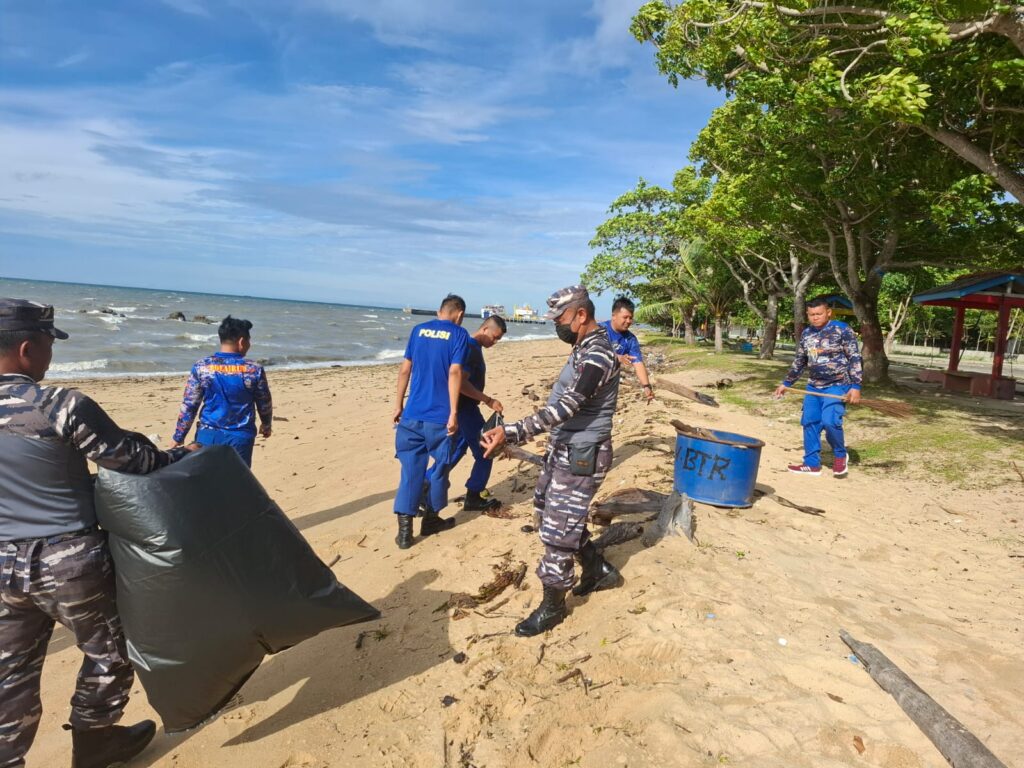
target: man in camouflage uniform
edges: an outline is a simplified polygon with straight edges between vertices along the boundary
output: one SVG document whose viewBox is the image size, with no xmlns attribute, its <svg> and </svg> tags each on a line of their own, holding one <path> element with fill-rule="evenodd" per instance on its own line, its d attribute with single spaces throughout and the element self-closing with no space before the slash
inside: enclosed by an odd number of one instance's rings
<svg viewBox="0 0 1024 768">
<path fill-rule="evenodd" d="M 87 457 L 104 468 L 145 474 L 181 458 L 189 448 L 161 452 L 143 436 L 121 430 L 95 402 L 75 390 L 38 385 L 51 363 L 54 340 L 69 337 L 54 327 L 53 307 L 22 300 L 0 298 L 0 583 L 0 768 L 22 766 L 41 719 L 40 674 L 55 620 L 71 631 L 85 656 L 71 702 L 72 768 L 103 768 L 129 760 L 143 750 L 156 732 L 152 720 L 129 727 L 115 725 L 122 715 L 134 677 L 115 603 L 115 581 L 105 536 L 97 527 Z"/>
<path fill-rule="evenodd" d="M 566 616 L 565 596 L 570 589 L 577 596 L 620 586 L 623 580 L 618 571 L 600 555 L 592 543 L 586 524 L 589 505 L 613 463 L 611 433 L 620 379 L 620 364 L 605 329 L 596 323 L 593 304 L 585 287 L 577 285 L 559 290 L 548 299 L 547 319 L 555 320 L 557 336 L 574 347 L 545 406 L 529 418 L 488 431 L 482 440 L 490 457 L 506 442 L 520 444 L 544 431 L 551 431 L 549 446 L 535 491 L 534 504 L 541 521 L 540 535 L 545 550 L 536 572 L 543 586 L 543 602 L 514 629 L 519 636 L 533 636 L 560 624 Z M 582 576 L 576 585 L 574 558 L 581 560 Z"/>
<path fill-rule="evenodd" d="M 832 312 L 825 298 L 819 297 L 807 303 L 808 326 L 803 330 L 792 365 L 782 384 L 775 391 L 775 397 L 781 397 L 794 385 L 806 367 L 809 372 L 808 392 L 837 396 L 824 398 L 814 395 L 805 395 L 801 419 L 805 454 L 802 463 L 787 466 L 790 472 L 817 477 L 821 472 L 821 433 L 823 429 L 833 452 L 833 477 L 842 478 L 848 474 L 848 461 L 843 425 L 846 401 L 855 405 L 860 399 L 862 379 L 862 360 L 855 333 L 846 323 L 832 320 Z"/>
</svg>

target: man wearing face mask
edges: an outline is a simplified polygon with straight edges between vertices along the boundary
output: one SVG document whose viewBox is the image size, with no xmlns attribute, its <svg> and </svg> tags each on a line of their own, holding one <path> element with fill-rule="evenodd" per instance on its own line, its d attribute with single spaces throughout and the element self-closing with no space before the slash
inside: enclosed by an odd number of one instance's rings
<svg viewBox="0 0 1024 768">
<path fill-rule="evenodd" d="M 574 347 L 544 408 L 520 421 L 490 430 L 482 437 L 487 456 L 493 456 L 504 443 L 520 444 L 543 432 L 551 431 L 549 446 L 535 491 L 534 503 L 541 520 L 540 537 L 545 549 L 536 572 L 543 586 L 543 600 L 536 609 L 514 629 L 518 636 L 535 636 L 561 623 L 567 614 L 565 599 L 570 588 L 576 597 L 619 586 L 624 582 L 618 571 L 600 555 L 592 543 L 586 524 L 589 505 L 613 462 L 611 435 L 620 379 L 620 364 L 605 329 L 596 323 L 594 306 L 585 287 L 577 285 L 557 290 L 547 301 L 549 308 L 546 319 L 554 320 L 557 337 Z M 577 584 L 573 558 L 580 560 L 582 572 Z"/>
</svg>

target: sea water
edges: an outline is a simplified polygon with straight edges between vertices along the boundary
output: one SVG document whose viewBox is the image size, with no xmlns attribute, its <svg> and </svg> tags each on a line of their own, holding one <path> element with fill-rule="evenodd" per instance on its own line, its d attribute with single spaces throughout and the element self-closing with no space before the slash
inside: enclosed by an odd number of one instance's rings
<svg viewBox="0 0 1024 768">
<path fill-rule="evenodd" d="M 430 318 L 410 315 L 398 309 L 144 289 L 19 280 L 0 278 L 0 296 L 34 300 L 55 305 L 57 326 L 72 338 L 54 345 L 54 359 L 46 379 L 85 378 L 185 374 L 197 359 L 219 349 L 217 326 L 227 314 L 253 321 L 251 357 L 274 370 L 394 363 L 401 360 L 411 327 Z M 509 325 L 508 341 L 555 338 L 551 325 Z M 472 333 L 481 321 L 468 318 L 463 325 Z M 169 319 L 171 313 L 181 312 L 187 320 Z M 436 303 L 425 298 L 422 305 L 425 309 Z M 196 321 L 196 316 L 205 316 L 212 322 Z"/>
</svg>

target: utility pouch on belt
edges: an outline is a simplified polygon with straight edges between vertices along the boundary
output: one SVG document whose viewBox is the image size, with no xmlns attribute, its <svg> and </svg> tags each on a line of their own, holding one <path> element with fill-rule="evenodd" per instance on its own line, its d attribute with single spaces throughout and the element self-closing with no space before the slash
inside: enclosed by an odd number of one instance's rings
<svg viewBox="0 0 1024 768">
<path fill-rule="evenodd" d="M 589 444 L 571 444 L 568 446 L 569 452 L 569 459 L 571 474 L 578 476 L 591 476 L 595 474 L 596 470 L 597 455 L 600 443 L 593 443 Z"/>
</svg>

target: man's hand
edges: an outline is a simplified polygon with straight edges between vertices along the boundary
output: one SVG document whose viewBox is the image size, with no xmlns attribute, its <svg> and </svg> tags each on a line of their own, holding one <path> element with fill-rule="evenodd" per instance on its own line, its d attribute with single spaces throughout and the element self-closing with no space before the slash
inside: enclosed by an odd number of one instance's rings
<svg viewBox="0 0 1024 768">
<path fill-rule="evenodd" d="M 399 406 L 394 409 L 393 415 L 393 423 L 397 425 L 400 421 L 403 413 L 404 408 L 403 406 Z"/>
<path fill-rule="evenodd" d="M 846 401 L 851 404 L 856 404 L 860 402 L 861 398 L 861 391 L 858 389 L 852 389 L 847 392 Z"/>
<path fill-rule="evenodd" d="M 194 452 L 200 449 L 202 445 L 196 442 L 194 442 L 186 446 L 179 444 L 175 447 L 185 447 L 186 450 L 190 452 Z"/>
<path fill-rule="evenodd" d="M 505 444 L 506 440 L 505 432 L 503 427 L 496 427 L 482 434 L 481 445 L 485 450 L 484 457 L 491 458 Z"/>
<path fill-rule="evenodd" d="M 650 403 L 655 398 L 655 394 L 651 384 L 647 384 L 642 386 L 642 390 L 647 402 Z"/>
<path fill-rule="evenodd" d="M 499 413 L 499 414 L 503 413 L 503 406 L 501 402 L 495 398 L 491 398 L 489 406 L 493 411 Z"/>
<path fill-rule="evenodd" d="M 627 355 L 617 355 L 619 360 L 622 365 L 632 367 L 635 362 L 633 358 Z"/>
<path fill-rule="evenodd" d="M 448 420 L 446 427 L 448 436 L 453 436 L 457 434 L 458 430 L 458 424 L 456 412 L 452 412 Z"/>
<path fill-rule="evenodd" d="M 172 441 L 171 448 L 178 448 L 183 447 L 184 444 L 183 441 Z"/>
<path fill-rule="evenodd" d="M 262 424 L 260 429 L 260 433 L 263 438 L 269 438 L 272 434 L 272 426 L 269 424 Z"/>
<path fill-rule="evenodd" d="M 774 392 L 774 398 L 779 399 L 785 395 L 789 388 L 785 385 L 779 385 Z"/>
</svg>

